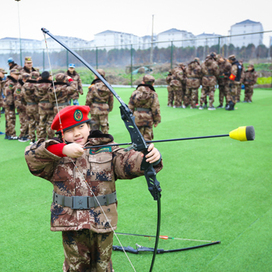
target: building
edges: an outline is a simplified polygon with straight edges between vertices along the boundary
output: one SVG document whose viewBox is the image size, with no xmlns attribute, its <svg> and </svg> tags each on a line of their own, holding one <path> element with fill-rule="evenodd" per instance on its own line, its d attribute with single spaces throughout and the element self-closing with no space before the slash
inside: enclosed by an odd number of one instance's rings
<svg viewBox="0 0 272 272">
<path fill-rule="evenodd" d="M 188 32 L 183 30 L 179 30 L 175 28 L 173 28 L 168 30 L 167 30 L 158 34 L 157 37 L 157 42 L 156 46 L 159 48 L 166 48 L 173 45 L 177 47 L 184 47 L 191 46 L 195 46 L 195 40 L 194 42 L 195 36 L 190 32 Z"/>
<path fill-rule="evenodd" d="M 209 47 L 220 44 L 221 46 L 222 44 L 222 40 L 221 42 L 222 36 L 218 34 L 210 34 L 203 32 L 205 33 L 200 34 L 195 37 L 196 39 L 195 43 L 196 47 L 202 46 L 205 47 Z"/>
<path fill-rule="evenodd" d="M 6 37 L 1 39 L 0 40 L 0 51 L 4 53 L 5 54 L 16 54 L 20 53 L 20 49 L 27 52 L 36 50 L 41 48 L 41 41 L 32 39 L 21 39 L 10 37 Z"/>
<path fill-rule="evenodd" d="M 134 49 L 138 49 L 142 47 L 143 41 L 141 38 L 133 34 L 127 33 L 108 30 L 101 32 L 94 35 L 94 39 L 93 44 L 94 47 L 98 47 L 100 49 L 104 49 L 109 50 L 114 49 L 131 48 L 132 44 Z"/>
<path fill-rule="evenodd" d="M 256 48 L 259 45 L 263 44 L 263 33 L 258 33 L 259 32 L 263 32 L 263 27 L 261 23 L 259 22 L 255 22 L 250 20 L 246 20 L 235 24 L 231 26 L 230 33 L 230 43 L 234 45 L 236 47 L 241 47 L 246 46 L 250 44 L 254 44 Z M 257 34 L 248 34 L 251 33 L 255 33 L 257 32 Z M 237 36 L 234 35 L 239 35 Z"/>
</svg>

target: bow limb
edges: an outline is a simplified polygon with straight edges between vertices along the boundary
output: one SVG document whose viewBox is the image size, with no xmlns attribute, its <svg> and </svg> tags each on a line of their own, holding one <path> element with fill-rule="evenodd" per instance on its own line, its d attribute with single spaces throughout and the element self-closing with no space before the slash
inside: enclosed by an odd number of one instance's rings
<svg viewBox="0 0 272 272">
<path fill-rule="evenodd" d="M 130 134 L 131 140 L 133 144 L 133 148 L 138 151 L 147 152 L 147 145 L 143 137 L 140 132 L 135 123 L 135 118 L 132 113 L 128 107 L 119 96 L 108 82 L 89 64 L 81 57 L 77 53 L 72 50 L 65 44 L 60 41 L 46 29 L 42 27 L 42 31 L 53 39 L 73 55 L 90 70 L 99 78 L 112 93 L 121 104 L 120 109 L 121 113 L 121 117 L 124 122 L 126 127 Z M 143 168 L 147 182 L 149 190 L 155 201 L 157 201 L 157 209 L 158 213 L 157 220 L 157 228 L 155 244 L 155 249 L 157 248 L 159 237 L 160 225 L 161 213 L 160 204 L 161 190 L 159 181 L 156 178 L 156 173 L 152 165 L 148 163 L 143 163 Z M 156 250 L 154 251 L 153 256 L 150 268 L 150 272 L 152 271 L 155 260 L 156 254 Z"/>
</svg>

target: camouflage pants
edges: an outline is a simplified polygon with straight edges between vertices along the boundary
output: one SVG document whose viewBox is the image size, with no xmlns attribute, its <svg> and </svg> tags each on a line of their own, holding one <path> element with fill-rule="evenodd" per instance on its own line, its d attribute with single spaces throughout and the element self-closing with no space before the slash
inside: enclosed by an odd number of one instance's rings
<svg viewBox="0 0 272 272">
<path fill-rule="evenodd" d="M 235 105 L 236 104 L 237 88 L 237 84 L 233 83 L 230 83 L 229 86 L 230 86 L 229 90 L 227 94 L 227 100 L 228 102 L 232 101 Z"/>
<path fill-rule="evenodd" d="M 38 104 L 39 116 L 39 127 L 37 133 L 37 138 L 40 139 L 44 138 L 45 140 L 48 136 L 48 140 L 49 139 L 54 137 L 54 132 L 51 128 L 51 125 L 53 121 L 54 117 L 53 105 L 50 103 L 42 101 Z"/>
<path fill-rule="evenodd" d="M 236 100 L 237 102 L 240 101 L 241 90 L 242 84 L 240 83 L 238 84 L 237 85 L 237 93 Z"/>
<path fill-rule="evenodd" d="M 198 102 L 198 89 L 191 88 L 187 88 L 186 91 L 184 98 L 184 103 L 186 107 L 187 105 L 191 104 L 191 107 L 194 108 L 196 107 L 196 103 Z"/>
<path fill-rule="evenodd" d="M 143 136 L 145 140 L 152 140 L 154 138 L 153 131 L 152 127 L 144 126 L 137 126 L 140 132 Z"/>
<path fill-rule="evenodd" d="M 100 130 L 105 134 L 107 134 L 109 129 L 108 116 L 108 114 L 100 114 L 102 115 L 95 114 L 91 114 L 91 122 L 92 120 L 91 129 L 94 130 Z"/>
<path fill-rule="evenodd" d="M 35 131 L 39 123 L 38 106 L 37 104 L 28 104 L 26 107 L 26 111 L 28 122 L 28 126 L 29 132 L 28 130 L 30 140 L 33 141 L 35 141 L 36 138 Z"/>
<path fill-rule="evenodd" d="M 167 105 L 172 107 L 173 105 L 174 97 L 174 93 L 171 87 L 169 86 L 167 86 L 168 94 L 168 101 Z"/>
<path fill-rule="evenodd" d="M 5 106 L 5 115 L 6 125 L 5 132 L 6 136 L 16 136 L 15 126 L 16 118 L 15 113 L 15 109 L 14 105 L 12 106 Z"/>
<path fill-rule="evenodd" d="M 85 229 L 77 231 L 66 231 L 62 232 L 63 245 L 65 257 L 65 260 L 63 266 L 63 271 L 76 272 L 113 272 L 111 257 L 113 241 L 113 232 L 105 233 L 96 233 L 90 230 Z"/>
<path fill-rule="evenodd" d="M 28 125 L 27 118 L 26 109 L 23 110 L 17 109 L 18 114 L 19 113 L 20 129 L 20 133 L 19 137 L 24 137 L 28 135 Z"/>
<path fill-rule="evenodd" d="M 200 105 L 203 106 L 201 105 L 207 101 L 207 96 L 209 96 L 209 107 L 212 107 L 213 106 L 214 98 L 215 86 L 202 86 L 201 92 Z"/>
<path fill-rule="evenodd" d="M 229 83 L 228 83 L 224 85 L 219 85 L 219 102 L 222 106 L 224 102 L 224 97 L 225 99 L 226 105 L 227 103 L 227 94 L 229 91 Z"/>
<path fill-rule="evenodd" d="M 245 96 L 244 101 L 248 102 L 252 102 L 253 90 L 253 85 L 245 85 Z"/>
<path fill-rule="evenodd" d="M 176 107 L 180 107 L 182 106 L 182 102 L 184 94 L 184 92 L 182 88 L 178 88 L 180 89 L 174 89 L 174 106 Z"/>
</svg>

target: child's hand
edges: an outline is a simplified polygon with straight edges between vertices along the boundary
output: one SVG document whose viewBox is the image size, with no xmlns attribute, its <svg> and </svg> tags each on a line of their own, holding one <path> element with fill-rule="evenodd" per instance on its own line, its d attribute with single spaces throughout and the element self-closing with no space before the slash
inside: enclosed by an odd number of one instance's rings
<svg viewBox="0 0 272 272">
<path fill-rule="evenodd" d="M 84 150 L 81 145 L 80 145 L 76 143 L 70 143 L 72 144 L 65 145 L 63 148 L 62 153 L 67 156 L 73 158 L 77 158 L 83 155 L 84 151 Z"/>
<path fill-rule="evenodd" d="M 151 143 L 148 148 L 147 150 L 148 152 L 145 156 L 147 162 L 152 163 L 153 163 L 157 162 L 160 158 L 160 152 L 155 148 L 153 143 Z"/>
</svg>

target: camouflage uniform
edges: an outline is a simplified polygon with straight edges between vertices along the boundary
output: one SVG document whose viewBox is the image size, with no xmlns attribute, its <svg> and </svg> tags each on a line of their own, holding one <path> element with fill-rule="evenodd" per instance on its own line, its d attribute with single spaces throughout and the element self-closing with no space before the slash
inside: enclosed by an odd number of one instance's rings
<svg viewBox="0 0 272 272">
<path fill-rule="evenodd" d="M 85 104 L 90 107 L 90 109 L 92 124 L 91 126 L 93 130 L 100 130 L 105 134 L 107 134 L 109 129 L 108 114 L 108 113 L 112 111 L 113 107 L 114 100 L 113 99 L 113 95 L 111 92 L 104 84 L 100 79 L 95 79 L 92 83 L 88 90 L 88 92 L 86 98 L 86 102 Z"/>
<path fill-rule="evenodd" d="M 77 85 L 77 91 L 72 94 L 70 98 L 72 100 L 76 100 L 77 103 L 79 98 L 79 94 L 83 95 L 83 91 L 81 79 L 79 74 L 75 71 L 74 70 L 72 74 L 68 69 L 65 74 L 73 79 L 73 80 Z"/>
<path fill-rule="evenodd" d="M 230 55 L 232 56 L 229 56 L 229 60 L 230 60 L 232 65 L 231 70 L 231 74 L 229 78 L 230 80 L 230 89 L 227 95 L 227 98 L 228 104 L 226 108 L 226 110 L 234 110 L 234 107 L 236 103 L 237 89 L 240 82 L 241 74 L 241 66 L 239 62 L 236 59 L 234 55 Z"/>
<path fill-rule="evenodd" d="M 69 101 L 74 93 L 76 92 L 77 88 L 77 83 L 72 80 L 69 82 L 67 82 L 67 76 L 63 73 L 58 73 L 56 76 L 56 82 L 54 82 L 54 86 L 52 86 L 49 90 L 49 102 L 53 105 L 54 109 L 54 114 L 55 116 L 58 112 L 58 111 L 70 105 Z M 56 101 L 57 98 L 57 103 Z"/>
<path fill-rule="evenodd" d="M 35 71 L 31 73 L 30 78 L 24 83 L 23 87 L 22 94 L 27 105 L 26 106 L 26 111 L 28 124 L 28 128 L 29 138 L 31 142 L 35 142 L 36 138 L 36 136 L 35 132 L 37 128 L 39 123 L 38 106 L 38 99 L 36 93 L 36 88 L 37 80 L 35 80 L 39 77 L 39 73 Z"/>
<path fill-rule="evenodd" d="M 4 87 L 6 82 L 6 78 L 5 80 L 2 79 L 5 77 L 4 74 L 8 74 L 7 73 L 4 69 L 0 68 L 0 72 L 3 74 L 3 78 L 1 77 L 0 78 L 0 119 L 1 117 L 1 107 L 4 107 L 4 103 L 3 99 L 2 94 L 4 94 Z"/>
<path fill-rule="evenodd" d="M 172 70 L 172 74 L 173 76 L 171 81 L 170 82 L 170 86 L 173 90 L 174 94 L 174 108 L 178 108 L 182 107 L 182 103 L 186 89 L 185 84 L 186 79 L 184 71 L 184 64 L 182 63 L 177 67 Z"/>
<path fill-rule="evenodd" d="M 245 72 L 244 69 L 243 63 L 244 62 L 240 61 L 239 62 L 242 68 L 241 73 L 241 77 L 239 83 L 237 85 L 237 92 L 236 101 L 237 103 L 240 102 L 240 98 L 242 86 L 243 81 Z"/>
<path fill-rule="evenodd" d="M 194 60 L 187 65 L 186 70 L 186 91 L 184 99 L 184 104 L 187 105 L 191 104 L 191 108 L 196 108 L 196 103 L 198 99 L 198 88 L 200 87 L 202 74 L 201 67 L 197 61 L 198 60 Z"/>
<path fill-rule="evenodd" d="M 14 97 L 14 93 L 16 89 L 17 84 L 18 80 L 12 77 L 13 76 L 8 76 L 5 84 L 4 93 L 5 98 L 4 99 L 5 114 L 6 124 L 5 135 L 6 133 L 6 138 L 11 137 L 17 138 L 16 137 L 15 124 L 16 120 L 15 111 Z M 18 70 L 13 69 L 14 73 L 18 73 L 19 74 Z"/>
<path fill-rule="evenodd" d="M 249 70 L 249 69 L 245 71 L 243 80 L 245 87 L 245 95 L 244 102 L 252 102 L 253 88 L 257 81 L 258 76 L 256 71 L 255 70 L 253 65 L 250 65 L 248 66 L 252 68 L 252 70 Z"/>
<path fill-rule="evenodd" d="M 220 105 L 216 108 L 223 108 L 224 98 L 225 96 L 226 105 L 227 103 L 227 94 L 229 91 L 229 86 L 230 82 L 229 78 L 231 71 L 231 64 L 225 58 L 221 58 L 219 57 L 218 61 L 219 71 L 219 75 L 217 79 L 219 87 L 219 101 Z M 219 60 L 222 59 L 222 61 Z"/>
<path fill-rule="evenodd" d="M 168 101 L 167 106 L 172 107 L 173 107 L 174 95 L 174 91 L 173 89 L 170 85 L 170 83 L 173 78 L 172 72 L 170 69 L 169 72 L 166 78 L 166 81 L 168 85 L 167 87 L 168 95 Z"/>
<path fill-rule="evenodd" d="M 53 138 L 54 136 L 54 132 L 51 128 L 51 125 L 54 117 L 54 113 L 53 104 L 49 102 L 49 91 L 52 86 L 52 81 L 48 79 L 42 79 L 37 82 L 36 87 L 36 95 L 38 99 L 38 105 L 39 121 L 39 125 L 37 133 L 37 138 L 38 140 L 44 138 L 44 139 L 49 138 Z"/>
<path fill-rule="evenodd" d="M 153 131 L 153 125 L 156 127 L 161 121 L 160 106 L 159 102 L 158 95 L 155 91 L 154 87 L 150 84 L 143 83 L 137 86 L 136 90 L 132 94 L 128 106 L 131 111 L 135 117 L 135 122 L 140 132 L 143 136 L 145 140 L 151 140 L 154 138 Z M 144 76 L 146 77 L 150 75 Z"/>
<path fill-rule="evenodd" d="M 24 83 L 22 80 L 23 79 L 19 79 L 17 84 L 16 87 L 14 94 L 15 107 L 19 115 L 20 127 L 20 131 L 19 140 L 22 139 L 27 139 L 28 131 L 28 124 L 27 120 L 28 118 L 26 112 L 26 106 L 27 104 L 25 100 L 24 99 L 23 94 L 24 92 L 22 91 Z"/>
<path fill-rule="evenodd" d="M 115 231 L 117 224 L 117 202 L 115 181 L 118 179 L 131 179 L 145 174 L 141 169 L 141 165 L 143 160 L 142 153 L 134 150 L 126 151 L 118 146 L 87 149 L 81 157 L 74 159 L 67 157 L 59 157 L 55 155 L 47 150 L 48 146 L 59 143 L 57 140 L 51 139 L 46 141 L 41 140 L 25 149 L 25 158 L 31 173 L 36 176 L 43 178 L 51 182 L 54 188 L 54 195 L 53 202 L 51 206 L 51 231 L 63 231 L 63 242 L 65 254 L 65 260 L 63 266 L 63 271 L 87 271 L 106 272 L 113 271 L 111 266 L 112 236 L 112 227 Z M 113 143 L 113 137 L 110 135 L 104 135 L 99 131 L 92 131 L 85 146 L 108 144 Z M 68 203 L 72 196 L 82 196 L 89 197 L 89 208 L 85 209 L 80 209 L 81 204 L 73 209 Z M 108 218 L 107 220 L 103 213 L 92 197 L 93 193 L 96 195 Z M 157 173 L 162 169 L 162 161 L 154 167 Z M 62 202 L 60 197 L 64 198 L 65 195 L 67 199 Z"/>
<path fill-rule="evenodd" d="M 215 109 L 213 105 L 214 99 L 215 85 L 217 84 L 216 77 L 218 76 L 219 72 L 219 68 L 217 63 L 211 55 L 206 58 L 206 59 L 204 63 L 203 62 L 201 66 L 202 72 L 202 86 L 200 102 L 200 109 L 202 108 L 202 104 L 206 102 L 205 101 L 207 97 L 207 94 L 209 97 L 209 109 Z"/>
</svg>

